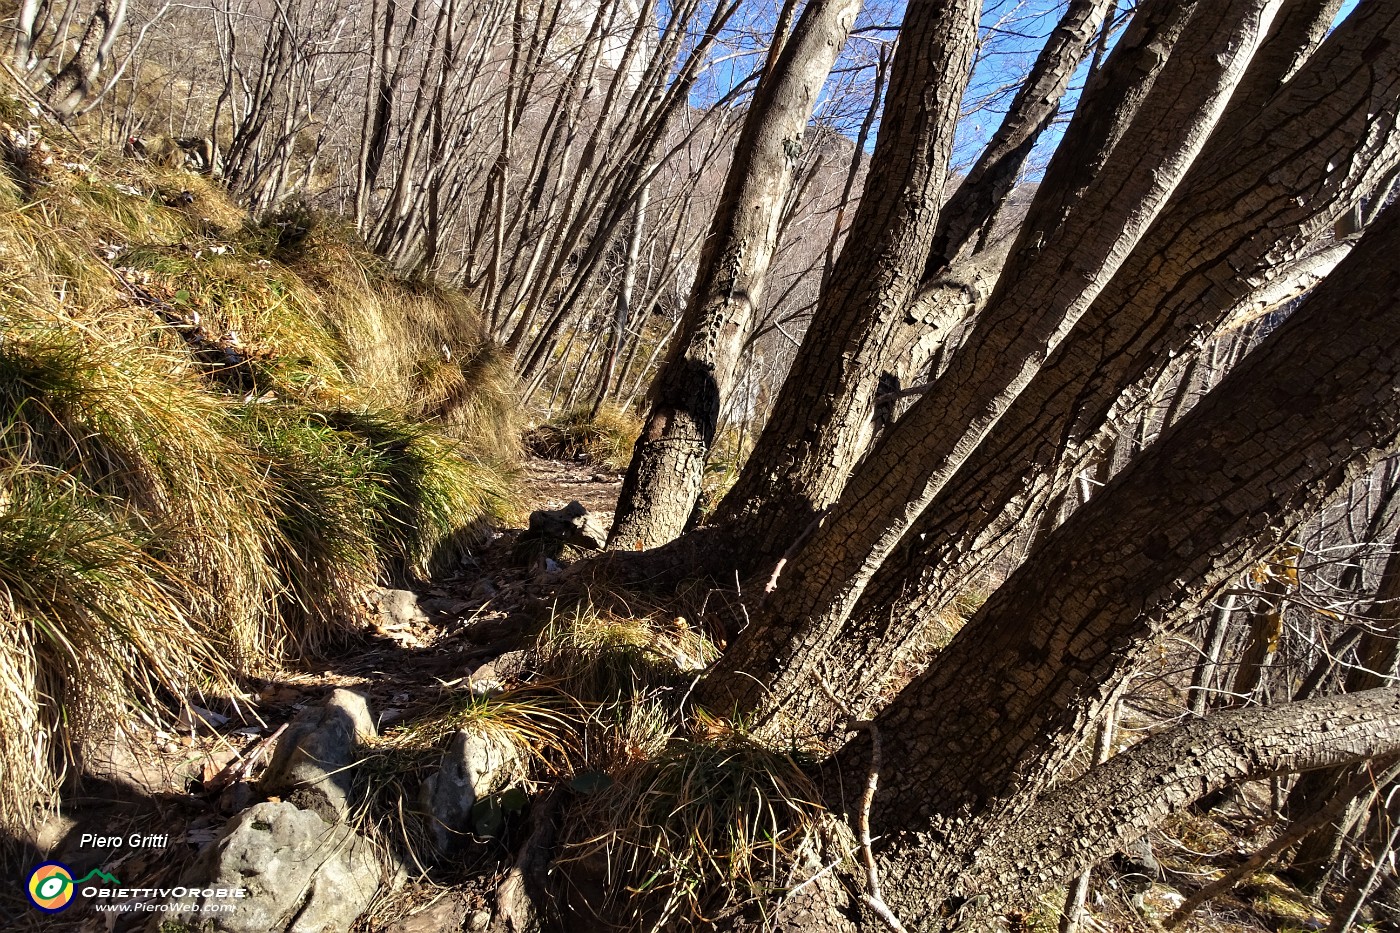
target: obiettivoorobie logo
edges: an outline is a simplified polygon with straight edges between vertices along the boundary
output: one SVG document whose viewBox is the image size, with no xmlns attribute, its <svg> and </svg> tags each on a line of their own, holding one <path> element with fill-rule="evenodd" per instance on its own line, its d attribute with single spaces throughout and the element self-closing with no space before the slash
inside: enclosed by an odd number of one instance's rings
<svg viewBox="0 0 1400 933">
<path fill-rule="evenodd" d="M 82 878 L 75 880 L 70 867 L 58 862 L 45 862 L 32 869 L 26 884 L 26 892 L 32 904 L 39 910 L 50 913 L 57 913 L 70 906 L 77 886 L 97 877 L 108 884 L 120 885 L 120 880 L 95 868 Z"/>
</svg>

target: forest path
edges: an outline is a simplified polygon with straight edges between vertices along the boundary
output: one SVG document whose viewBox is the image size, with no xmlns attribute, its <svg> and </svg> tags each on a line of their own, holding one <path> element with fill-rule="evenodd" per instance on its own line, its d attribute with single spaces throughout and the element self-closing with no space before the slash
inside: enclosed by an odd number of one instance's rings
<svg viewBox="0 0 1400 933">
<path fill-rule="evenodd" d="M 122 866 L 145 879 L 173 880 L 192 858 L 196 846 L 211 840 L 228 817 L 260 795 L 255 783 L 239 782 L 233 792 L 205 794 L 203 784 L 268 740 L 301 711 L 322 706 L 336 687 L 363 693 L 381 732 L 425 714 L 465 689 L 470 677 L 499 656 L 525 647 L 551 608 L 552 576 L 518 561 L 512 550 L 521 528 L 501 528 L 454 573 L 415 585 L 410 591 L 379 590 L 361 594 L 368 622 L 362 634 L 317 660 L 244 680 L 242 696 L 192 696 L 198 715 L 209 718 L 170 733 L 137 720 L 124 724 L 123 735 L 88 763 L 88 776 L 66 806 L 40 832 L 45 858 L 57 858 L 85 870 L 107 862 L 80 846 L 82 832 L 168 833 L 173 843 L 164 869 L 145 856 L 133 856 Z M 521 465 L 521 527 L 532 509 L 557 509 L 577 499 L 608 527 L 622 476 L 590 464 L 529 458 Z M 75 916 L 74 923 L 44 928 L 90 932 Z M 27 854 L 32 863 L 42 857 L 36 850 Z M 255 782 L 262 765 L 246 776 Z"/>
<path fill-rule="evenodd" d="M 578 501 L 606 527 L 610 526 L 623 475 L 582 461 L 570 462 L 528 457 L 524 465 L 525 478 L 521 484 L 524 490 L 524 503 L 527 509 L 558 509 L 574 499 Z"/>
</svg>

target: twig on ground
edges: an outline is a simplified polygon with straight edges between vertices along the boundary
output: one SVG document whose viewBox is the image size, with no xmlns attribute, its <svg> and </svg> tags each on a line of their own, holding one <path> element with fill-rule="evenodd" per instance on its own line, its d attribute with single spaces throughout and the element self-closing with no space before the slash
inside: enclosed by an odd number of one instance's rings
<svg viewBox="0 0 1400 933">
<path fill-rule="evenodd" d="M 873 842 L 870 831 L 870 816 L 878 784 L 882 762 L 880 733 L 874 719 L 858 719 L 845 701 L 840 698 L 825 677 L 818 676 L 819 682 L 834 704 L 848 717 L 848 728 L 855 730 L 864 729 L 869 733 L 871 740 L 871 755 L 866 785 L 861 798 L 857 815 L 857 832 L 869 890 L 860 899 L 895 933 L 907 933 L 905 928 L 882 897 L 878 870 L 873 854 Z"/>
</svg>

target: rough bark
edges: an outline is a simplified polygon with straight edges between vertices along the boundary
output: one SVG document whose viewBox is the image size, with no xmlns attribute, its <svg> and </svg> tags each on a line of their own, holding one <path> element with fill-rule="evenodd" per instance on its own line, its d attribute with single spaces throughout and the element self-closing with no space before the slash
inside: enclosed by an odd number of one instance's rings
<svg viewBox="0 0 1400 933">
<path fill-rule="evenodd" d="M 1400 91 L 1400 7 L 1379 3 L 1356 12 L 1288 88 L 1240 134 L 1211 143 L 1172 204 L 1068 338 L 1000 422 L 936 496 L 877 574 L 839 634 L 808 621 L 790 653 L 850 671 L 847 698 L 858 705 L 862 694 L 877 689 L 901 659 L 900 650 L 1003 546 L 1016 523 L 1008 519 L 1056 475 L 1052 465 L 1107 420 L 1120 392 L 1169 355 L 1214 329 L 1235 301 L 1327 226 L 1400 156 L 1393 127 Z M 779 694 L 789 716 L 807 719 L 819 733 L 840 717 L 819 691 L 786 690 L 803 682 L 796 665 L 787 665 Z M 734 669 L 756 664 L 757 652 L 733 660 Z M 813 581 L 788 571 L 809 589 Z"/>
<path fill-rule="evenodd" d="M 1265 107 L 1272 96 L 1301 69 L 1326 36 L 1343 4 L 1343 0 L 1286 0 L 1278 12 L 1266 38 L 1221 120 L 1221 131 L 1227 134 L 1239 129 Z"/>
<path fill-rule="evenodd" d="M 989 600 L 930 667 L 875 720 L 885 738 L 885 757 L 902 765 L 884 777 L 875 833 L 887 841 L 880 858 L 891 905 L 906 922 L 934 916 L 940 905 L 914 894 L 963 864 L 966 820 L 1017 819 L 1060 772 L 1077 744 L 1159 636 L 1178 627 L 1224 584 L 1272 550 L 1280 539 L 1393 447 L 1400 436 L 1400 332 L 1392 326 L 1400 300 L 1400 270 L 1384 259 L 1400 247 L 1400 208 L 1391 208 L 1331 278 L 1208 397 L 1053 534 Z M 849 742 L 836 759 L 842 773 L 859 773 L 869 754 L 864 739 Z"/>
<path fill-rule="evenodd" d="M 651 390 L 651 405 L 625 477 L 610 538 L 611 546 L 632 549 L 650 548 L 671 541 L 683 531 L 699 496 L 704 467 L 722 407 L 731 389 L 738 360 L 760 300 L 804 134 L 819 93 L 861 6 L 860 0 L 817 0 L 808 4 L 773 67 L 760 84 L 746 119 L 707 241 L 681 329 Z"/>
<path fill-rule="evenodd" d="M 110 59 L 112 48 L 123 27 L 127 10 L 126 0 L 116 0 L 115 7 L 102 0 L 90 16 L 77 49 L 61 70 L 43 90 L 44 98 L 60 118 L 73 116 L 97 91 L 96 82 L 99 75 Z"/>
<path fill-rule="evenodd" d="M 1148 91 L 1143 92 L 1132 54 L 1111 59 L 1101 74 L 1118 93 L 1098 92 L 1111 103 L 1142 97 L 1125 123 L 1117 106 L 1081 110 L 1054 158 L 996 290 L 946 371 L 869 455 L 823 523 L 793 556 L 764 612 L 727 653 L 708 680 L 704 696 L 717 705 L 747 710 L 763 705 L 760 719 L 785 706 L 793 693 L 812 694 L 812 672 L 868 582 L 927 505 L 997 423 L 1046 358 L 1107 284 L 1192 165 L 1263 35 L 1278 0 L 1243 0 L 1201 8 L 1182 26 L 1179 42 Z"/>
<path fill-rule="evenodd" d="M 1068 7 L 1047 41 L 994 136 L 941 212 L 932 248 L 924 268 L 921 284 L 896 329 L 895 338 L 881 357 L 861 362 L 872 373 L 892 373 L 901 386 L 925 371 L 933 355 L 946 347 L 955 326 L 981 310 L 995 285 L 1011 244 L 1011 235 L 1004 235 L 1000 244 L 991 237 L 1037 142 L 1058 112 L 1069 82 L 1114 3 L 1100 0 L 1075 0 Z"/>
<path fill-rule="evenodd" d="M 1036 896 L 1124 849 L 1167 817 L 1207 794 L 1247 781 L 1355 763 L 1394 754 L 1400 747 L 1400 688 L 1382 688 L 1367 693 L 1214 714 L 1151 736 L 1014 812 L 983 820 L 967 820 L 957 828 L 958 846 L 934 835 L 922 838 L 935 851 L 922 867 L 941 855 L 948 855 L 927 874 L 900 871 L 887 846 L 878 859 L 883 882 L 903 926 L 931 932 L 1003 929 L 999 916 L 1031 907 Z M 829 871 L 801 883 L 802 903 L 790 913 L 786 903 L 773 915 L 774 923 L 736 928 L 827 933 L 887 929 L 870 914 L 859 916 L 848 890 L 859 889 L 859 881 L 831 884 Z M 829 781 L 831 806 L 840 809 L 859 780 L 849 773 L 844 794 L 834 776 Z M 893 821 L 908 818 L 877 797 L 873 811 Z"/>
<path fill-rule="evenodd" d="M 918 285 L 919 271 L 929 254 L 946 180 L 948 159 L 977 39 L 976 28 L 980 4 L 970 0 L 909 4 L 890 74 L 885 106 L 865 188 L 842 251 L 819 302 L 797 358 L 743 473 L 716 510 L 716 524 L 733 523 L 733 536 L 744 538 L 750 566 L 760 566 L 769 555 L 781 554 L 814 513 L 833 499 L 856 457 L 876 380 L 864 363 L 889 342 L 891 326 Z M 762 521 L 754 520 L 761 505 Z"/>
</svg>

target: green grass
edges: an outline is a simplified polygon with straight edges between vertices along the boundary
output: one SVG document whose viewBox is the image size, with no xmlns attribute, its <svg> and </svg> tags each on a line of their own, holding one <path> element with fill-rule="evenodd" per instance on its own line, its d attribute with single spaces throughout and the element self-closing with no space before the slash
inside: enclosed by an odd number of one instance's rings
<svg viewBox="0 0 1400 933">
<path fill-rule="evenodd" d="M 365 589 L 455 568 L 489 525 L 514 512 L 514 445 L 498 436 L 515 418 L 514 382 L 503 355 L 483 344 L 473 305 L 462 296 L 391 280 L 333 224 L 269 244 L 206 179 L 88 153 L 65 152 L 51 139 L 48 160 L 0 152 L 0 655 L 7 727 L 0 735 L 0 828 L 20 836 L 37 824 L 97 734 L 139 709 L 150 722 L 170 724 L 186 701 L 236 694 L 239 677 L 265 674 L 352 637 L 361 629 Z M 208 362 L 168 320 L 171 316 L 246 350 L 256 390 L 245 391 Z M 192 190 L 195 203 L 177 209 L 166 205 L 169 188 Z M 414 380 L 439 360 L 452 362 L 452 374 Z"/>
<path fill-rule="evenodd" d="M 124 712 L 134 709 L 161 710 L 171 697 L 196 698 L 208 689 L 227 689 L 233 674 L 226 637 L 191 615 L 186 597 L 189 581 L 155 556 L 151 540 L 160 531 L 129 520 L 124 502 L 95 494 L 67 474 L 34 465 L 9 465 L 0 470 L 0 684 L 0 713 L 7 725 L 0 733 L 0 819 L 8 826 L 26 826 L 36 817 L 35 806 L 52 805 L 60 778 L 86 740 L 120 723 Z"/>
</svg>

